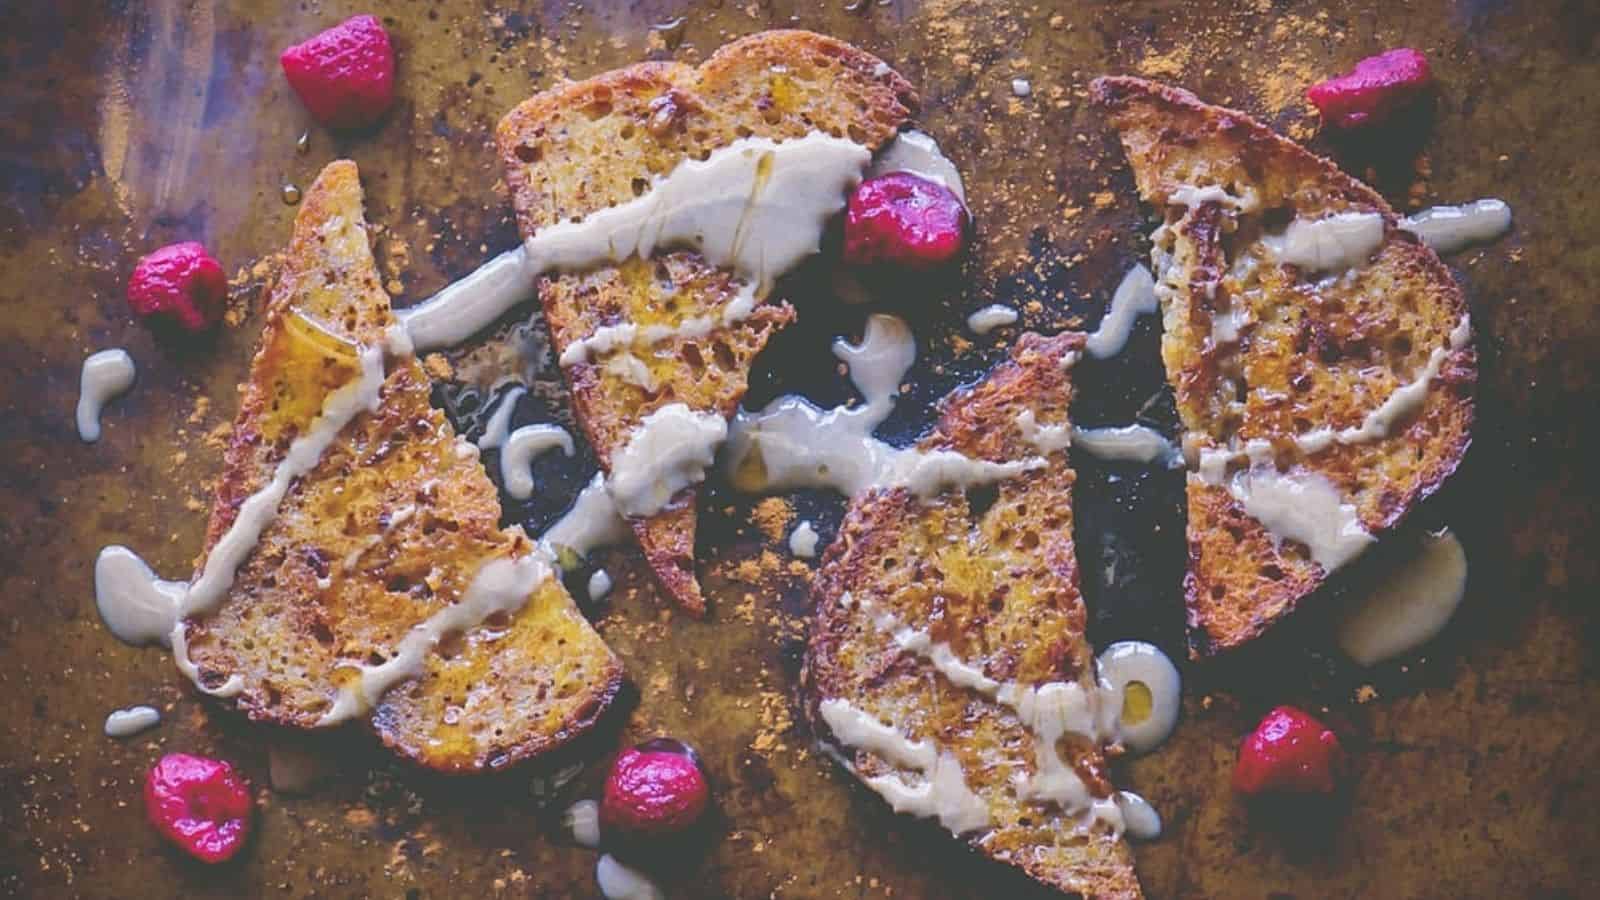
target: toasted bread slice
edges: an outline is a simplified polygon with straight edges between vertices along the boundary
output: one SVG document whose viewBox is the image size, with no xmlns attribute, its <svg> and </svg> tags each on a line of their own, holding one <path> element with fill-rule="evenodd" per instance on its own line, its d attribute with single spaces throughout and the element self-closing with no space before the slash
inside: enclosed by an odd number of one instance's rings
<svg viewBox="0 0 1600 900">
<path fill-rule="evenodd" d="M 548 226 L 631 200 L 656 176 L 744 137 L 797 138 L 818 130 L 875 148 L 896 134 L 916 102 L 910 85 L 876 58 L 840 41 L 803 31 L 771 31 L 726 44 L 698 68 L 672 63 L 644 63 L 552 89 L 521 103 L 498 125 L 499 146 L 522 235 L 529 236 Z M 731 417 L 746 391 L 750 362 L 774 332 L 794 319 L 792 307 L 780 302 L 764 304 L 742 322 L 719 325 L 703 338 L 680 336 L 653 345 L 617 349 L 565 367 L 577 418 L 607 471 L 643 417 L 673 402 Z M 541 304 L 558 355 L 602 326 L 623 323 L 673 325 L 722 311 L 740 287 L 693 252 L 677 252 L 584 273 L 546 277 L 540 285 Z M 665 589 L 685 610 L 701 615 L 705 607 L 693 564 L 697 490 L 688 487 L 661 514 L 631 523 L 646 557 Z"/>
<path fill-rule="evenodd" d="M 1048 885 L 1096 899 L 1141 897 L 1129 849 L 1116 832 L 1099 822 L 1086 825 L 1051 801 L 1022 799 L 1018 782 L 1041 773 L 1036 739 L 1014 709 L 932 663 L 929 654 L 909 652 L 891 632 L 902 626 L 925 631 L 932 644 L 947 644 L 955 659 L 995 681 L 1026 688 L 1057 682 L 1073 683 L 1092 691 L 1096 683 L 1094 656 L 1088 643 L 1073 540 L 1072 489 L 1075 477 L 1062 448 L 1049 453 L 1047 466 L 1001 483 L 992 506 L 978 512 L 958 490 L 921 502 L 904 489 L 871 492 L 853 502 L 812 586 L 815 614 L 802 675 L 802 703 L 819 737 L 833 735 L 823 704 L 843 700 L 912 741 L 929 741 L 955 756 L 970 791 L 987 807 L 987 824 L 964 833 L 974 847 Z M 994 461 L 1016 460 L 1041 453 L 1023 433 L 1019 416 L 1030 411 L 1037 426 L 1066 428 L 1071 389 L 1063 361 L 1084 345 L 1081 333 L 1048 338 L 1024 334 L 1005 363 L 972 388 L 946 399 L 936 429 L 919 444 L 924 449 L 947 449 Z M 1087 738 L 1067 733 L 1054 748 L 1100 802 L 1112 799 L 1101 746 Z M 896 767 L 881 755 L 845 746 L 846 757 L 863 780 L 893 772 Z"/>
<path fill-rule="evenodd" d="M 1366 185 L 1242 113 L 1202 103 L 1186 91 L 1134 78 L 1106 77 L 1093 83 L 1093 98 L 1118 128 L 1142 197 L 1165 216 L 1153 249 L 1164 317 L 1162 352 L 1193 462 L 1209 454 L 1214 462 L 1254 441 L 1280 472 L 1332 486 L 1371 537 L 1390 529 L 1455 470 L 1470 441 L 1476 364 L 1463 294 L 1434 252 L 1404 230 L 1385 201 Z M 1320 563 L 1305 543 L 1276 536 L 1246 511 L 1219 471 L 1190 473 L 1188 484 L 1190 562 L 1185 584 L 1192 650 L 1197 656 L 1236 647 L 1263 633 L 1323 582 L 1338 559 Z M 1347 214 L 1382 216 L 1382 241 L 1350 266 L 1315 272 L 1282 262 L 1261 238 L 1292 223 Z"/>
<path fill-rule="evenodd" d="M 317 726 L 358 664 L 375 664 L 390 656 L 408 631 L 456 601 L 485 561 L 535 551 L 521 531 L 500 529 L 498 495 L 471 449 L 429 403 L 430 381 L 414 358 L 389 356 L 377 411 L 360 413 L 348 423 L 309 473 L 291 486 L 218 610 L 187 621 L 188 651 L 206 685 L 239 677 L 238 706 L 253 718 L 306 728 Z M 434 769 L 463 772 L 497 767 L 559 746 L 589 727 L 621 687 L 621 665 L 574 606 L 557 578 L 549 578 L 509 621 L 494 621 L 447 638 L 428 656 L 423 674 L 388 691 L 371 715 L 380 738 L 399 753 Z M 232 525 L 244 500 L 270 480 L 293 437 L 306 431 L 331 392 L 354 377 L 357 345 L 379 346 L 395 321 L 368 244 L 356 165 L 342 160 L 329 165 L 305 195 L 279 280 L 269 299 L 260 350 L 252 362 L 208 527 L 206 554 Z"/>
</svg>

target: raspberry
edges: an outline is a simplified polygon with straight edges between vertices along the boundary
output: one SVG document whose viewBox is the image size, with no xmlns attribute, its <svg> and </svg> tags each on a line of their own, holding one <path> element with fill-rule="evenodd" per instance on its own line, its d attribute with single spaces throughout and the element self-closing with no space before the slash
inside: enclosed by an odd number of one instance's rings
<svg viewBox="0 0 1600 900">
<path fill-rule="evenodd" d="M 862 265 L 889 263 L 912 269 L 930 269 L 953 260 L 964 247 L 971 219 L 966 207 L 952 191 L 943 185 L 908 172 L 894 172 L 863 181 L 849 199 L 844 230 L 843 258 L 848 263 Z"/>
<path fill-rule="evenodd" d="M 394 98 L 395 59 L 389 36 L 379 21 L 372 15 L 354 17 L 283 51 L 280 57 L 280 63 L 291 86 L 317 121 L 326 127 L 343 130 L 360 129 L 375 123 L 390 106 Z"/>
<path fill-rule="evenodd" d="M 1431 73 L 1425 54 L 1413 49 L 1400 48 L 1359 61 L 1351 72 L 1319 83 L 1308 89 L 1307 97 L 1318 109 L 1324 120 L 1339 128 L 1352 129 L 1379 124 L 1423 94 L 1431 83 Z"/>
<path fill-rule="evenodd" d="M 607 835 L 624 839 L 646 837 L 669 837 L 684 832 L 701 819 L 709 801 L 709 787 L 693 752 L 679 742 L 657 740 L 623 751 L 616 759 L 605 785 L 600 812 L 601 823 Z"/>
<path fill-rule="evenodd" d="M 158 327 L 178 328 L 191 333 L 203 332 L 214 326 L 220 319 L 224 310 L 227 286 L 224 270 L 201 243 L 189 241 L 167 245 L 141 258 L 130 277 L 127 289 L 128 302 L 135 315 Z"/>
<path fill-rule="evenodd" d="M 1262 719 L 1253 733 L 1242 743 L 1233 781 L 1235 791 L 1252 796 L 1270 792 L 1300 794 L 1332 793 L 1345 765 L 1345 756 L 1336 735 L 1317 720 L 1299 709 L 1289 706 L 1278 706 Z"/>
<path fill-rule="evenodd" d="M 150 823 L 168 840 L 199 860 L 209 863 L 219 863 L 233 857 L 246 841 L 252 824 L 253 805 L 247 783 L 227 762 L 178 753 L 163 756 L 149 772 L 145 787 L 146 812 Z"/>
</svg>

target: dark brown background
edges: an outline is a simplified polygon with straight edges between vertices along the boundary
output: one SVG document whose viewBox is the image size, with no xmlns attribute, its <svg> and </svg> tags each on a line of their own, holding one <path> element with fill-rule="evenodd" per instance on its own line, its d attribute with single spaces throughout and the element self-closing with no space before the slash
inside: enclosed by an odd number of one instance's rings
<svg viewBox="0 0 1600 900">
<path fill-rule="evenodd" d="M 1359 674 L 1328 653 L 1316 613 L 1247 659 L 1189 673 L 1184 723 L 1169 746 L 1120 770 L 1167 818 L 1166 836 L 1139 849 L 1140 875 L 1151 897 L 1594 897 L 1600 839 L 1595 653 L 1597 411 L 1600 55 L 1593 2 L 1300 3 L 1060 3 L 713 0 L 600 4 L 457 2 L 0 2 L 0 757 L 0 891 L 29 896 L 564 896 L 592 894 L 594 854 L 561 841 L 557 813 L 596 773 L 542 804 L 535 770 L 478 781 L 442 781 L 394 764 L 359 733 L 320 741 L 341 773 L 307 796 L 262 793 L 259 835 L 238 863 L 206 871 L 165 849 L 142 823 L 141 773 L 163 751 L 222 752 L 265 784 L 268 734 L 185 693 L 165 655 L 119 645 L 93 612 L 91 564 L 101 544 L 128 543 L 173 578 L 189 571 L 219 453 L 206 434 L 229 418 L 257 325 L 252 304 L 294 212 L 279 195 L 339 155 L 361 163 L 378 250 L 408 304 L 514 241 L 487 141 L 496 118 L 530 91 L 643 58 L 699 59 L 731 36 L 788 24 L 829 32 L 878 52 L 922 88 L 923 122 L 963 167 L 982 236 L 965 289 L 915 290 L 887 301 L 910 313 L 925 346 L 910 401 L 888 430 L 902 440 L 925 420 L 925 401 L 983 369 L 998 343 L 954 340 L 963 313 L 998 298 L 1026 305 L 1026 324 L 1046 330 L 1094 320 L 1120 273 L 1143 252 L 1141 215 L 1113 140 L 1085 100 L 1086 81 L 1103 70 L 1163 76 L 1310 139 L 1315 127 L 1297 97 L 1307 84 L 1372 52 L 1405 43 L 1428 51 L 1443 85 L 1436 118 L 1416 122 L 1422 157 L 1389 146 L 1373 173 L 1396 206 L 1503 196 L 1518 219 L 1510 239 L 1451 259 L 1467 287 L 1484 362 L 1477 441 L 1464 469 L 1417 524 L 1451 523 L 1466 539 L 1473 573 L 1464 612 L 1425 657 Z M 627 734 L 673 733 L 698 743 L 715 777 L 725 822 L 712 850 L 667 875 L 672 894 L 686 896 L 997 896 L 1013 886 L 933 830 L 894 816 L 820 757 L 788 719 L 804 585 L 777 543 L 749 526 L 749 503 L 718 490 L 709 501 L 703 572 L 718 608 L 707 623 L 667 620 L 631 552 L 608 557 L 620 584 L 601 623 L 639 687 Z M 1078 536 L 1097 642 L 1139 635 L 1179 648 L 1180 484 L 1175 476 L 1083 461 Z M 398 43 L 400 103 L 376 133 L 339 140 L 313 127 L 307 154 L 295 149 L 309 123 L 275 64 L 281 47 L 357 11 L 381 14 Z M 1251 820 L 1226 786 L 1238 739 L 1268 705 L 1289 700 L 1327 711 L 1357 759 L 1350 796 L 1331 808 Z M 169 240 L 201 238 L 238 278 L 235 323 L 208 349 L 170 350 L 129 319 L 120 288 L 136 256 Z M 754 395 L 801 387 L 831 403 L 845 392 L 822 347 L 863 315 L 808 296 L 804 275 L 792 290 L 803 321 L 763 362 Z M 1080 368 L 1081 422 L 1166 421 L 1149 318 L 1122 360 Z M 102 443 L 81 445 L 71 424 L 80 361 L 90 350 L 126 345 L 141 366 L 137 387 L 108 410 Z M 507 514 L 536 528 L 557 512 L 585 473 L 540 466 L 545 499 Z M 164 708 L 161 727 L 121 743 L 100 733 L 108 710 L 144 701 Z M 558 379 L 545 359 L 518 421 L 565 415 Z M 437 398 L 467 428 L 483 396 L 469 385 L 441 384 Z M 830 533 L 838 502 L 809 496 L 800 505 Z M 1346 580 L 1382 577 L 1382 552 Z M 1012 77 L 1031 80 L 1032 97 L 1013 98 Z M 583 755 L 615 746 L 614 728 Z"/>
</svg>

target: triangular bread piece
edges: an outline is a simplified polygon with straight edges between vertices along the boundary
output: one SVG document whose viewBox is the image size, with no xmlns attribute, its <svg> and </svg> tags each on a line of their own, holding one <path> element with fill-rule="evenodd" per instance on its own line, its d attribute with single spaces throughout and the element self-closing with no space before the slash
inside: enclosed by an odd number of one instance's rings
<svg viewBox="0 0 1600 900">
<path fill-rule="evenodd" d="M 1189 568 L 1185 584 L 1192 653 L 1200 656 L 1238 646 L 1263 633 L 1375 538 L 1395 525 L 1455 470 L 1470 441 L 1476 366 L 1466 302 L 1450 273 L 1432 250 L 1399 226 L 1395 213 L 1374 190 L 1242 113 L 1203 103 L 1185 91 L 1136 78 L 1104 77 L 1093 83 L 1093 97 L 1119 131 L 1141 195 L 1164 217 L 1152 251 L 1164 320 L 1163 356 L 1187 435 Z"/>
<path fill-rule="evenodd" d="M 521 232 L 527 238 L 543 228 L 632 200 L 654 177 L 742 138 L 792 139 L 820 131 L 875 148 L 894 136 L 917 101 L 909 84 L 875 57 L 837 40 L 803 31 L 771 31 L 724 45 L 698 68 L 672 63 L 645 63 L 553 88 L 520 104 L 499 124 L 498 141 Z M 676 336 L 653 345 L 617 348 L 564 367 L 578 420 L 607 471 L 644 417 L 671 403 L 731 418 L 745 392 L 751 360 L 795 314 L 787 303 L 766 303 L 735 325 L 720 324 L 703 338 Z M 690 318 L 717 315 L 737 294 L 739 285 L 693 252 L 676 252 L 583 273 L 545 277 L 539 295 L 557 355 L 603 326 L 625 323 L 675 326 Z M 631 522 L 643 552 L 662 585 L 682 608 L 699 616 L 706 608 L 694 570 L 697 489 L 682 489 L 661 513 Z"/>
<path fill-rule="evenodd" d="M 497 493 L 473 451 L 429 403 L 430 381 L 414 357 L 388 352 L 376 409 L 355 414 L 307 473 L 291 484 L 218 609 L 186 620 L 187 652 L 201 685 L 214 689 L 232 680 L 236 705 L 254 719 L 307 728 L 323 724 L 360 667 L 381 665 L 428 618 L 458 603 L 488 560 L 528 558 L 538 551 L 519 530 L 501 530 Z M 558 578 L 545 578 L 519 608 L 444 634 L 417 673 L 378 698 L 369 718 L 380 737 L 398 753 L 431 768 L 455 772 L 495 768 L 555 748 L 584 732 L 610 704 L 622 681 L 621 665 L 576 608 Z M 271 481 L 294 438 L 309 432 L 331 394 L 358 376 L 357 349 L 383 346 L 395 321 L 368 243 L 357 167 L 346 160 L 328 165 L 302 200 L 282 270 L 267 306 L 260 348 L 253 361 L 220 480 L 200 566 L 234 522 L 247 498 Z"/>
<path fill-rule="evenodd" d="M 813 583 L 814 618 L 802 675 L 802 703 L 817 733 L 839 746 L 855 774 L 900 808 L 932 814 L 982 852 L 1063 891 L 1094 898 L 1141 897 L 1129 849 L 1112 824 L 1036 794 L 1029 786 L 1055 781 L 1055 788 L 1083 791 L 1078 800 L 1104 811 L 1116 805 L 1099 741 L 1058 722 L 1054 742 L 1016 697 L 1050 685 L 1036 696 L 1095 696 L 1096 672 L 1075 561 L 1072 498 L 1075 475 L 1065 456 L 1071 386 L 1066 367 L 1084 345 L 1081 333 L 1047 338 L 1024 334 L 1007 360 L 977 385 L 946 398 L 935 430 L 918 445 L 925 450 L 944 449 L 991 461 L 1015 461 L 1043 454 L 1049 464 L 1001 483 L 988 509 L 975 509 L 967 494 L 952 490 L 924 502 L 902 488 L 872 492 L 853 501 Z M 924 762 L 937 756 L 936 771 L 913 772 L 917 746 Z"/>
</svg>

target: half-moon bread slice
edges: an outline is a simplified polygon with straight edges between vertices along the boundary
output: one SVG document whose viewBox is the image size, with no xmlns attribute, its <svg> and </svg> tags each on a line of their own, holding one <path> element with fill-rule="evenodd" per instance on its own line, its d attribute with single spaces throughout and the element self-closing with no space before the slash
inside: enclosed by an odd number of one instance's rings
<svg viewBox="0 0 1600 900">
<path fill-rule="evenodd" d="M 875 148 L 895 135 L 917 102 L 909 84 L 878 59 L 841 41 L 804 31 L 768 31 L 727 44 L 697 68 L 674 63 L 644 63 L 553 88 L 524 101 L 499 123 L 498 142 L 521 233 L 526 238 L 549 226 L 633 200 L 653 178 L 742 138 L 792 139 L 819 131 Z M 671 403 L 731 418 L 746 391 L 751 360 L 795 314 L 786 302 L 766 302 L 741 322 L 719 324 L 703 337 L 678 334 L 652 345 L 615 348 L 564 367 L 577 418 L 607 472 L 644 417 Z M 541 280 L 540 300 L 557 356 L 601 327 L 623 323 L 675 326 L 691 318 L 717 316 L 738 293 L 739 284 L 694 252 L 680 251 L 579 273 L 552 275 Z M 683 609 L 700 616 L 706 607 L 694 570 L 697 489 L 683 488 L 658 515 L 629 520 L 646 558 L 664 588 Z"/>
<path fill-rule="evenodd" d="M 1265 632 L 1375 537 L 1391 529 L 1455 470 L 1470 441 L 1476 366 L 1466 303 L 1451 274 L 1432 250 L 1399 226 L 1395 213 L 1375 191 L 1243 113 L 1201 102 L 1188 92 L 1137 78 L 1104 76 L 1093 84 L 1092 97 L 1119 132 L 1142 198 L 1162 215 L 1152 251 L 1164 321 L 1163 356 L 1186 433 L 1189 564 L 1185 585 L 1192 652 L 1198 656 L 1236 647 Z"/>
<path fill-rule="evenodd" d="M 1047 685 L 1095 691 L 1096 673 L 1075 561 L 1072 491 L 1075 478 L 1062 439 L 1040 448 L 1037 432 L 1066 435 L 1071 389 L 1065 362 L 1082 350 L 1084 335 L 1071 333 L 1049 338 L 1026 333 L 999 367 L 977 384 L 945 399 L 936 428 L 918 445 L 997 462 L 1044 456 L 1048 464 L 1001 482 L 986 509 L 956 489 L 922 501 L 903 488 L 872 491 L 853 501 L 812 585 L 814 615 L 802 675 L 802 703 L 816 733 L 840 746 L 853 772 L 867 784 L 897 793 L 950 789 L 940 821 L 981 852 L 1057 889 L 1091 898 L 1141 897 L 1130 851 L 1114 827 L 1020 788 L 1041 774 L 1043 754 L 1067 767 L 1057 777 L 1081 779 L 1085 802 L 1114 803 L 1098 740 L 1068 731 L 1046 751 L 1017 708 L 1000 701 L 1006 691 L 975 686 L 979 678 L 1025 691 Z M 906 741 L 936 746 L 942 771 L 916 774 L 890 752 L 857 747 L 829 722 L 830 710 L 858 710 L 868 729 L 889 729 Z"/>
<path fill-rule="evenodd" d="M 319 726 L 359 667 L 388 660 L 411 630 L 460 598 L 486 561 L 536 552 L 521 531 L 500 529 L 498 495 L 473 451 L 429 403 L 430 383 L 416 359 L 388 353 L 376 411 L 356 414 L 306 475 L 293 482 L 218 609 L 187 619 L 187 649 L 202 684 L 215 688 L 238 677 L 237 706 L 252 718 L 305 728 Z M 371 726 L 395 752 L 437 770 L 472 771 L 499 767 L 561 746 L 591 726 L 621 688 L 621 665 L 576 608 L 557 578 L 547 578 L 519 610 L 443 638 L 418 674 L 389 690 L 371 711 Z M 356 348 L 382 346 L 395 319 L 370 250 L 357 167 L 346 160 L 328 165 L 304 197 L 282 269 L 267 306 L 260 348 L 252 362 L 216 496 L 201 562 L 233 524 L 245 499 L 269 482 L 294 438 L 308 431 L 330 393 L 357 376 Z"/>
</svg>

